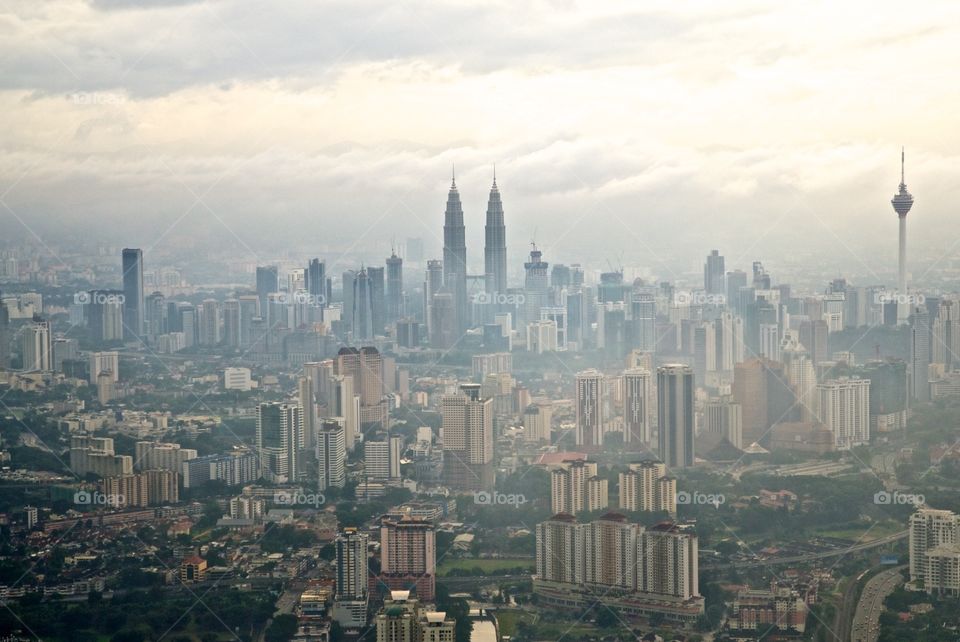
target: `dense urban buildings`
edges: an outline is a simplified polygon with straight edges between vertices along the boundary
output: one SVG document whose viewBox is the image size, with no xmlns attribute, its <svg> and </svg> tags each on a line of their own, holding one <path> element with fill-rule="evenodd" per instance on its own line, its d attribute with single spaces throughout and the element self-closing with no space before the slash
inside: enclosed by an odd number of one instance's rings
<svg viewBox="0 0 960 642">
<path fill-rule="evenodd" d="M 578 523 L 573 516 L 561 514 L 537 525 L 536 533 L 537 551 L 534 590 L 541 600 L 571 607 L 586 602 L 594 589 L 614 589 L 618 592 L 605 604 L 628 614 L 648 613 L 654 610 L 676 619 L 695 619 L 703 610 L 703 598 L 699 595 L 698 572 L 698 541 L 695 534 L 670 522 L 663 522 L 649 528 L 630 523 L 622 514 L 608 513 L 590 523 Z"/>
<path fill-rule="evenodd" d="M 643 3 L 258 3 L 232 0 L 3 2 L 0 48 L 0 361 L 0 642 L 502 642 L 941 642 L 960 638 L 960 232 L 955 69 L 960 61 L 960 10 L 952 3 Z M 905 146 L 912 148 L 909 190 L 905 175 Z"/>
</svg>

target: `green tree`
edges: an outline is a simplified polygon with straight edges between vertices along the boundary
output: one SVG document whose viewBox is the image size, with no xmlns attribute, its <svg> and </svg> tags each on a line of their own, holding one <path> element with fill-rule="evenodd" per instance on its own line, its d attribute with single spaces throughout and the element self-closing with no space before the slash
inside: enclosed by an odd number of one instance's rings
<svg viewBox="0 0 960 642">
<path fill-rule="evenodd" d="M 266 642 L 288 642 L 296 633 L 298 628 L 297 617 L 291 614 L 282 614 L 275 617 L 266 632 L 265 637 Z"/>
</svg>

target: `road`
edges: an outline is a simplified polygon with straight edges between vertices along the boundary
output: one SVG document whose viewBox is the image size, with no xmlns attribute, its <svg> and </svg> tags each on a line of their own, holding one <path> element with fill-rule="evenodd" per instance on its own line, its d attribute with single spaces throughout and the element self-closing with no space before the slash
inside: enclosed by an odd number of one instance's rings
<svg viewBox="0 0 960 642">
<path fill-rule="evenodd" d="M 876 642 L 879 635 L 879 619 L 883 609 L 883 601 L 903 580 L 901 571 L 905 566 L 899 566 L 882 572 L 871 578 L 864 587 L 859 600 L 853 620 L 850 638 L 851 642 Z"/>
<path fill-rule="evenodd" d="M 707 570 L 727 568 L 750 568 L 777 565 L 802 563 L 850 554 L 886 545 L 908 537 L 908 531 L 905 530 L 894 534 L 868 542 L 853 545 L 849 547 L 817 553 L 794 556 L 780 557 L 723 564 L 701 564 L 701 569 Z"/>
</svg>

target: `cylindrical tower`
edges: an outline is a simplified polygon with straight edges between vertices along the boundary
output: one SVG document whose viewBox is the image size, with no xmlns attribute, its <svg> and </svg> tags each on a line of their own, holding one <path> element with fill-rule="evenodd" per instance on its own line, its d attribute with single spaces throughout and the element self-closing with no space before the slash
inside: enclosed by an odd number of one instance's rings
<svg viewBox="0 0 960 642">
<path fill-rule="evenodd" d="M 899 323 L 905 323 L 909 314 L 910 306 L 907 302 L 906 261 L 906 216 L 912 207 L 914 200 L 912 196 L 907 190 L 904 173 L 905 153 L 902 148 L 901 157 L 901 180 L 898 193 L 891 200 L 892 205 L 899 218 L 899 250 L 897 315 Z"/>
</svg>

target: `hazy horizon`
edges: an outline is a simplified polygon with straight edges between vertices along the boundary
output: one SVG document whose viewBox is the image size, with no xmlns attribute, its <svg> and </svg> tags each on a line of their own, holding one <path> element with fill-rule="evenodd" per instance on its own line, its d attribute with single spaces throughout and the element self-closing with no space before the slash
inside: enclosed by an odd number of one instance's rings
<svg viewBox="0 0 960 642">
<path fill-rule="evenodd" d="M 442 215 L 452 164 L 463 196 L 470 266 L 482 263 L 482 225 L 494 163 L 504 200 L 509 252 L 520 257 L 534 237 L 551 262 L 589 259 L 650 266 L 693 267 L 712 246 L 748 261 L 804 251 L 845 271 L 888 277 L 896 259 L 896 217 L 888 203 L 899 181 L 899 146 L 907 146 L 907 182 L 917 201 L 908 222 L 912 262 L 922 244 L 942 256 L 960 231 L 947 205 L 959 196 L 953 181 L 956 99 L 945 74 L 958 61 L 956 7 L 943 2 L 912 13 L 863 4 L 768 8 L 756 3 L 716 6 L 694 3 L 606 4 L 601 10 L 571 2 L 512 4 L 483 3 L 341 4 L 285 3 L 282 8 L 226 2 L 116 2 L 4 3 L 0 103 L 7 116 L 0 172 L 3 237 L 58 243 L 92 235 L 108 243 L 172 249 L 188 240 L 262 248 L 342 251 L 419 235 L 432 256 L 439 251 Z"/>
</svg>

